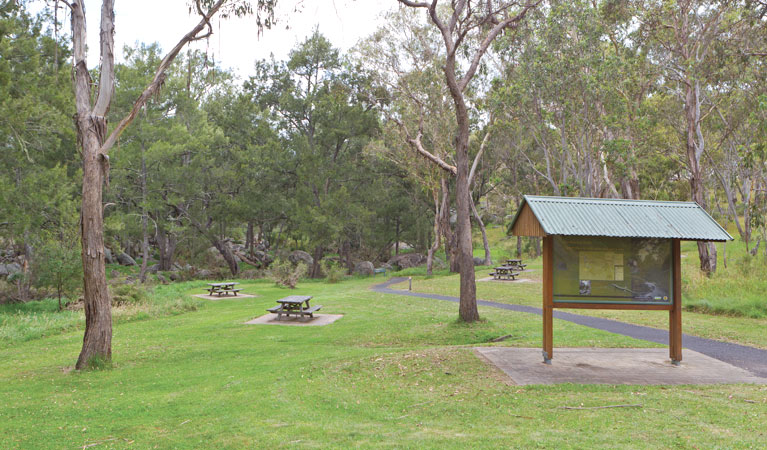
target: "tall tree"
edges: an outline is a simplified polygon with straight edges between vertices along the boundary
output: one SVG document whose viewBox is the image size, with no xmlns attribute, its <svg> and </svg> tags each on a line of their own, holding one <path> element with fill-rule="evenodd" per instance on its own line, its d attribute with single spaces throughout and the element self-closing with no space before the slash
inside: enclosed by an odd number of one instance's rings
<svg viewBox="0 0 767 450">
<path fill-rule="evenodd" d="M 295 194 L 292 209 L 295 227 L 311 242 L 314 263 L 310 270 L 310 277 L 321 277 L 321 261 L 326 251 L 334 245 L 351 223 L 362 220 L 366 212 L 359 201 L 368 183 L 366 176 L 370 174 L 363 150 L 368 141 L 378 130 L 377 120 L 372 110 L 373 106 L 363 94 L 363 86 L 367 85 L 366 78 L 343 61 L 338 52 L 324 36 L 316 31 L 291 52 L 287 62 L 258 63 L 259 74 L 249 82 L 247 88 L 253 91 L 263 107 L 269 111 L 271 119 L 279 131 L 286 139 L 285 143 L 294 157 L 292 170 L 295 183 Z"/>
<path fill-rule="evenodd" d="M 114 0 L 103 0 L 101 10 L 98 83 L 94 83 L 87 65 L 85 0 L 73 0 L 69 2 L 61 1 L 70 8 L 74 74 L 73 79 L 76 110 L 75 125 L 83 163 L 81 222 L 82 255 L 84 278 L 84 303 L 86 326 L 82 349 L 76 364 L 77 369 L 86 368 L 94 358 L 111 360 L 112 321 L 110 299 L 106 282 L 104 248 L 102 195 L 104 182 L 108 179 L 109 163 L 108 153 L 122 133 L 134 119 L 142 107 L 161 87 L 165 77 L 165 72 L 184 46 L 190 42 L 206 38 L 212 34 L 211 18 L 225 7 L 224 13 L 241 15 L 253 12 L 253 6 L 248 2 L 220 0 L 195 0 L 189 8 L 200 15 L 200 22 L 186 34 L 163 59 L 157 68 L 153 80 L 144 90 L 135 102 L 130 112 L 109 133 L 106 118 L 115 88 L 114 51 Z M 257 27 L 270 26 L 272 19 L 275 0 L 258 0 L 255 7 Z"/>
<path fill-rule="evenodd" d="M 443 6 L 436 0 L 427 3 L 408 0 L 397 0 L 402 4 L 409 7 L 425 9 L 432 23 L 439 29 L 444 42 L 446 53 L 443 71 L 450 95 L 454 103 L 457 133 L 454 145 L 455 157 L 457 227 L 460 277 L 460 294 L 459 315 L 466 323 L 480 319 L 477 307 L 471 224 L 469 165 L 469 143 L 470 131 L 469 108 L 466 102 L 465 92 L 478 70 L 481 60 L 494 40 L 505 31 L 515 29 L 525 17 L 530 9 L 538 5 L 540 0 L 533 3 L 459 0 Z M 480 44 L 473 50 L 467 47 L 467 41 L 473 38 Z M 460 56 L 465 53 L 469 55 L 466 67 L 459 65 Z M 433 161 L 438 164 L 438 158 L 432 157 Z"/>
<path fill-rule="evenodd" d="M 685 150 L 689 173 L 690 193 L 692 199 L 704 208 L 708 208 L 703 166 L 703 157 L 706 147 L 702 123 L 713 111 L 713 105 L 705 99 L 708 89 L 714 82 L 713 58 L 716 45 L 726 32 L 729 25 L 728 14 L 735 6 L 735 2 L 714 0 L 708 1 L 681 0 L 675 2 L 659 1 L 647 6 L 648 10 L 645 20 L 656 46 L 656 60 L 664 66 L 665 72 L 669 78 L 679 83 L 679 90 L 684 112 L 684 134 Z M 707 273 L 716 272 L 717 250 L 713 242 L 698 242 L 698 248 L 701 270 Z"/>
</svg>

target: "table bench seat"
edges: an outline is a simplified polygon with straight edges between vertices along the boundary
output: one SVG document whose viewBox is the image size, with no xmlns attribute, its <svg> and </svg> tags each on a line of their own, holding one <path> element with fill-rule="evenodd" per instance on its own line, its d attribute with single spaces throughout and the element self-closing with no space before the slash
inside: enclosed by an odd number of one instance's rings
<svg viewBox="0 0 767 450">
<path fill-rule="evenodd" d="M 281 317 L 281 315 L 292 316 L 290 315 L 301 316 L 308 316 L 313 318 L 313 314 L 322 308 L 322 305 L 317 305 L 307 308 L 302 311 L 297 309 L 293 310 L 285 309 L 284 310 L 282 304 L 274 307 L 266 309 L 268 312 L 278 314 L 278 321 Z"/>
<path fill-rule="evenodd" d="M 519 276 L 519 273 L 511 272 L 507 272 L 501 273 L 491 272 L 489 275 L 494 277 L 496 279 L 501 279 L 505 277 L 506 278 L 510 280 L 516 280 L 516 277 Z"/>
</svg>

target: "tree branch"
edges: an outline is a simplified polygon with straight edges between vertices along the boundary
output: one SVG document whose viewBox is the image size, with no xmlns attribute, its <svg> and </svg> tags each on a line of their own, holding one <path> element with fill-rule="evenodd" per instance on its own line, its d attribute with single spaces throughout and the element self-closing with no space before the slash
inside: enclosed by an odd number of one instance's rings
<svg viewBox="0 0 767 450">
<path fill-rule="evenodd" d="M 474 75 L 479 65 L 481 59 L 495 38 L 504 30 L 510 27 L 515 28 L 526 15 L 529 10 L 536 7 L 543 0 L 537 0 L 533 3 L 526 4 L 520 12 L 516 16 L 510 17 L 494 26 L 481 43 L 477 51 L 474 55 L 468 69 L 458 84 L 459 88 L 463 92 Z"/>
<path fill-rule="evenodd" d="M 147 101 L 161 86 L 164 82 L 165 78 L 165 73 L 175 58 L 186 44 L 196 39 L 199 32 L 206 27 L 209 22 L 211 17 L 222 7 L 226 0 L 218 0 L 202 18 L 198 24 L 179 41 L 176 45 L 163 59 L 156 71 L 153 80 L 146 88 L 134 103 L 133 107 L 128 115 L 122 119 L 104 142 L 99 152 L 105 155 L 109 151 L 126 127 L 133 121 L 140 110 Z"/>
<path fill-rule="evenodd" d="M 115 77 L 114 72 L 114 0 L 104 0 L 102 4 L 100 32 L 100 56 L 101 64 L 99 78 L 99 85 L 97 97 L 95 105 L 93 109 L 93 114 L 101 117 L 105 116 L 108 112 L 114 90 Z"/>
</svg>

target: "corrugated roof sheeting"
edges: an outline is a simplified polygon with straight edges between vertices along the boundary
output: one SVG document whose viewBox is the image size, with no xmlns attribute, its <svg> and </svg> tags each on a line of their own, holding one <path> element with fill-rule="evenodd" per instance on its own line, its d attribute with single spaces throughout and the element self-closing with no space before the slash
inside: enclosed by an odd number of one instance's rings
<svg viewBox="0 0 767 450">
<path fill-rule="evenodd" d="M 547 234 L 556 235 L 572 235 L 618 237 L 675 238 L 689 240 L 722 241 L 733 239 L 703 208 L 694 202 L 627 200 L 533 196 L 524 196 L 525 202 L 531 209 Z"/>
</svg>

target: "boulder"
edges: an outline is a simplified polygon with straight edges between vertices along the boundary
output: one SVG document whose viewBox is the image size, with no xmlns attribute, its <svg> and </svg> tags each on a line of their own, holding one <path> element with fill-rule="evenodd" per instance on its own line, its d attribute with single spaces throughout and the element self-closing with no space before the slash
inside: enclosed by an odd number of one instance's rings
<svg viewBox="0 0 767 450">
<path fill-rule="evenodd" d="M 426 256 L 422 254 L 414 253 L 408 253 L 406 254 L 401 254 L 390 259 L 387 263 L 393 266 L 397 266 L 401 269 L 405 269 L 422 265 L 426 263 Z"/>
<path fill-rule="evenodd" d="M 473 260 L 474 266 L 480 266 L 484 265 L 484 258 L 476 257 L 474 257 Z"/>
<path fill-rule="evenodd" d="M 208 257 L 210 262 L 217 264 L 225 264 L 225 260 L 219 251 L 215 246 L 210 246 L 206 251 Z"/>
<path fill-rule="evenodd" d="M 12 275 L 22 273 L 22 269 L 21 265 L 15 262 L 6 265 L 7 270 L 9 275 Z"/>
<path fill-rule="evenodd" d="M 114 264 L 115 262 L 114 257 L 110 249 L 104 247 L 105 261 L 108 264 Z"/>
<path fill-rule="evenodd" d="M 126 266 L 133 266 L 137 265 L 136 261 L 130 256 L 126 253 L 125 252 L 121 252 L 117 254 L 116 258 L 119 264 Z"/>
<path fill-rule="evenodd" d="M 312 256 L 306 252 L 300 250 L 296 250 L 289 254 L 288 259 L 292 264 L 297 265 L 302 262 L 308 266 L 312 266 L 314 261 Z"/>
<path fill-rule="evenodd" d="M 167 278 L 160 273 L 156 273 L 158 274 L 156 276 L 158 280 L 159 281 L 163 284 L 167 284 L 169 283 Z"/>
<path fill-rule="evenodd" d="M 374 275 L 374 266 L 372 262 L 368 261 L 363 261 L 355 264 L 354 269 L 354 274 L 367 275 Z"/>
<path fill-rule="evenodd" d="M 178 281 L 181 279 L 180 275 L 176 272 L 171 272 L 169 275 L 170 280 L 173 281 Z"/>
<path fill-rule="evenodd" d="M 155 264 L 151 266 L 150 265 L 147 269 L 147 272 L 153 274 L 157 274 L 159 271 L 159 264 Z"/>
<path fill-rule="evenodd" d="M 211 278 L 213 274 L 211 270 L 205 269 L 200 269 L 196 274 L 196 278 L 201 279 L 209 279 Z"/>
</svg>

